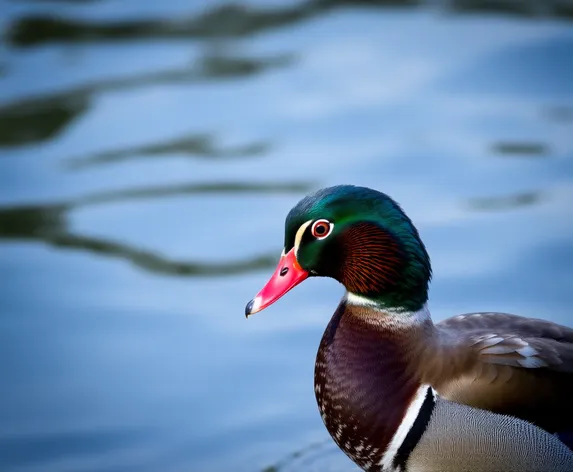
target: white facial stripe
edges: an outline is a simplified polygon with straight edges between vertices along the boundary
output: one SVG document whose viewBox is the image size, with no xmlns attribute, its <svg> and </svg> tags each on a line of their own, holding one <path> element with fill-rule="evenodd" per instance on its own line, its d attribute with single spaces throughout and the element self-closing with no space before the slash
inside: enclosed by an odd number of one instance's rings
<svg viewBox="0 0 573 472">
<path fill-rule="evenodd" d="M 421 385 L 414 396 L 414 397 L 406 411 L 402 421 L 383 455 L 379 465 L 381 466 L 383 471 L 393 471 L 393 461 L 399 449 L 413 425 L 419 414 L 429 389 L 434 397 L 436 397 L 436 392 L 427 385 Z"/>
<path fill-rule="evenodd" d="M 308 220 L 308 221 L 302 224 L 297 231 L 295 236 L 294 247 L 295 256 L 299 257 L 298 256 L 298 249 L 303 236 L 304 232 L 309 225 L 311 224 L 312 220 Z"/>
</svg>

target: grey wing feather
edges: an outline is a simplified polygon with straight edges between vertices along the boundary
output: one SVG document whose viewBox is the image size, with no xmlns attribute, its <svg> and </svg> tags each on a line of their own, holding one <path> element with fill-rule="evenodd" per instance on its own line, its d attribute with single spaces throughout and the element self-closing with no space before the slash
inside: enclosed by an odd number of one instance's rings
<svg viewBox="0 0 573 472">
<path fill-rule="evenodd" d="M 527 318 L 509 314 L 491 312 L 489 313 L 471 313 L 447 319 L 437 324 L 440 331 L 455 341 L 471 346 L 478 354 L 481 361 L 487 363 L 505 365 L 524 368 L 544 368 L 561 372 L 573 373 L 573 329 L 546 320 Z"/>
</svg>

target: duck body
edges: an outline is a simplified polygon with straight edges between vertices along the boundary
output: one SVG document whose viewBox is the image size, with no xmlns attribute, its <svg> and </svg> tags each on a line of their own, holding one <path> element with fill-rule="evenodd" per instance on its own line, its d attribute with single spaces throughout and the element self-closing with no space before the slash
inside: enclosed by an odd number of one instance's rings
<svg viewBox="0 0 573 472">
<path fill-rule="evenodd" d="M 442 472 L 519 471 L 569 471 L 573 465 L 573 456 L 570 449 L 547 431 L 515 417 L 493 413 L 448 400 L 427 383 L 427 374 L 419 366 L 421 356 L 429 354 L 428 347 L 420 346 L 419 340 L 437 331 L 426 309 L 404 320 L 404 315 L 374 313 L 367 307 L 352 305 L 343 300 L 327 327 L 320 344 L 315 365 L 315 395 L 323 421 L 334 441 L 353 461 L 366 471 L 438 471 Z"/>
<path fill-rule="evenodd" d="M 389 472 L 438 471 L 442 472 L 535 471 L 573 471 L 573 452 L 553 434 L 573 429 L 573 330 L 550 322 L 497 313 L 462 314 L 434 325 L 427 307 L 427 293 L 431 272 L 429 258 L 414 226 L 398 205 L 385 194 L 361 187 L 340 186 L 322 190 L 298 203 L 287 216 L 284 251 L 276 271 L 267 284 L 247 306 L 247 315 L 264 309 L 309 276 L 329 276 L 344 284 L 347 292 L 327 327 L 318 350 L 315 367 L 315 395 L 325 426 L 338 446 L 363 470 Z"/>
</svg>

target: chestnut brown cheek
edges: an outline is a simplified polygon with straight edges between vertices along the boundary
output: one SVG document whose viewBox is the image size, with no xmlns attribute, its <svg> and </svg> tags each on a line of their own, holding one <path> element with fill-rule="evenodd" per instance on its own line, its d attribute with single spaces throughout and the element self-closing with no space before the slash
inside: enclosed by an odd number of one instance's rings
<svg viewBox="0 0 573 472">
<path fill-rule="evenodd" d="M 342 247 L 343 260 L 341 266 L 341 281 L 350 292 L 365 294 L 386 291 L 396 286 L 399 281 L 403 260 L 400 248 L 394 237 L 375 225 L 365 223 L 351 228 L 344 236 Z"/>
<path fill-rule="evenodd" d="M 380 258 L 365 256 L 350 258 L 343 268 L 343 282 L 350 291 L 356 293 L 379 293 L 383 291 L 387 291 L 396 285 L 400 276 L 397 264 L 391 261 L 384 260 Z"/>
</svg>

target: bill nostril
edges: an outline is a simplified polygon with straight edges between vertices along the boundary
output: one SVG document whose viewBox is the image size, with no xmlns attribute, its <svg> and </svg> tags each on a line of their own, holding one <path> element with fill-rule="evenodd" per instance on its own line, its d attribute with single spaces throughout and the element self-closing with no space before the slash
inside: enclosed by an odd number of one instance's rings
<svg viewBox="0 0 573 472">
<path fill-rule="evenodd" d="M 280 272 L 280 276 L 285 276 L 288 272 L 289 271 L 288 267 L 283 267 Z"/>
</svg>

